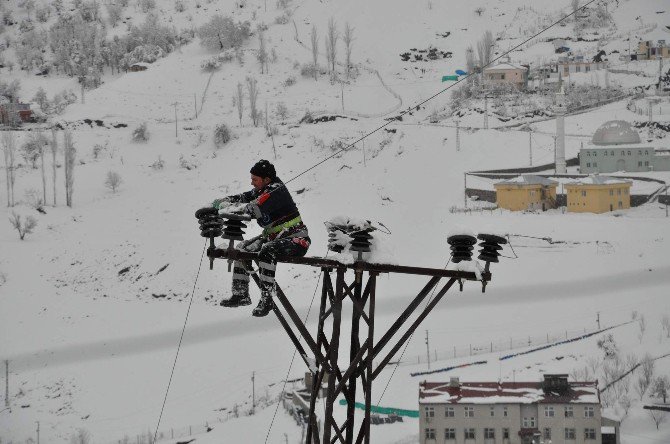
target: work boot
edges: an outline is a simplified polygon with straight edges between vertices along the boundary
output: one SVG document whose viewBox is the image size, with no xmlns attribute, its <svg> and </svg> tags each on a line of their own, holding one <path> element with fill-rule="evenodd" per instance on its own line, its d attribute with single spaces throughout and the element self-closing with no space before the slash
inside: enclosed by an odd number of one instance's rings
<svg viewBox="0 0 670 444">
<path fill-rule="evenodd" d="M 221 306 L 226 307 L 236 307 L 249 305 L 251 304 L 251 300 L 249 296 L 249 289 L 248 282 L 242 281 L 233 281 L 232 292 L 232 297 L 229 299 L 223 299 L 220 303 Z"/>
<path fill-rule="evenodd" d="M 263 292 L 260 300 L 257 306 L 252 310 L 252 315 L 256 317 L 263 317 L 267 315 L 271 311 L 273 307 L 273 303 L 271 295 L 267 292 Z"/>
</svg>

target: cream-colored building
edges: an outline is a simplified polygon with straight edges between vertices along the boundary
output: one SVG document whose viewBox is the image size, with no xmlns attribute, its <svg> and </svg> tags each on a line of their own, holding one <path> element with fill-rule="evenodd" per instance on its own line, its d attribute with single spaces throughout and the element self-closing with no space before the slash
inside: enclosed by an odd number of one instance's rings
<svg viewBox="0 0 670 444">
<path fill-rule="evenodd" d="M 485 82 L 495 85 L 509 84 L 514 86 L 519 89 L 523 89 L 526 87 L 528 78 L 528 72 L 527 68 L 514 65 L 510 63 L 499 63 L 499 64 L 483 69 L 483 75 Z"/>
<path fill-rule="evenodd" d="M 540 210 L 544 211 L 548 209 L 556 207 L 556 194 L 557 182 L 540 176 L 530 175 L 522 175 L 515 178 L 499 182 L 494 184 L 496 192 L 496 202 L 499 207 L 513 211 Z"/>
<path fill-rule="evenodd" d="M 448 382 L 424 382 L 420 384 L 419 397 L 420 421 L 420 444 L 530 444 L 541 440 L 555 444 L 602 444 L 601 411 L 597 382 L 568 382 L 568 375 L 545 375 L 543 382 L 460 382 L 458 378 L 453 378 Z"/>
<path fill-rule="evenodd" d="M 568 212 L 580 212 L 603 213 L 616 210 L 626 209 L 630 208 L 630 190 L 633 182 L 624 179 L 620 179 L 607 176 L 593 175 L 586 177 L 564 186 L 567 197 L 567 208 Z"/>
<path fill-rule="evenodd" d="M 656 60 L 660 58 L 670 58 L 670 47 L 666 44 L 665 40 L 659 40 L 655 45 L 653 41 L 640 41 L 638 46 L 638 50 L 636 55 L 638 60 Z"/>
</svg>

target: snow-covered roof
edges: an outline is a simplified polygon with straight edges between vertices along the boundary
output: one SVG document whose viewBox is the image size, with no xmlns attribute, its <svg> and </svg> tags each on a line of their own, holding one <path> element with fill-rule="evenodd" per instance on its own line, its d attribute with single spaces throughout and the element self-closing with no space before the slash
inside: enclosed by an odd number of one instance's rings
<svg viewBox="0 0 670 444">
<path fill-rule="evenodd" d="M 631 180 L 622 179 L 609 176 L 605 176 L 597 174 L 592 174 L 587 177 L 576 179 L 570 184 L 565 184 L 568 186 L 573 184 L 578 185 L 602 185 L 625 184 L 632 184 Z"/>
<path fill-rule="evenodd" d="M 546 186 L 557 185 L 557 182 L 540 176 L 532 175 L 521 175 L 514 178 L 498 182 L 494 185 L 541 185 Z"/>
<path fill-rule="evenodd" d="M 420 384 L 419 397 L 419 404 L 449 403 L 454 404 L 523 404 L 546 403 L 583 403 L 594 404 L 599 403 L 597 382 L 569 382 L 569 390 L 562 394 L 543 390 L 543 382 L 462 382 L 456 385 L 452 385 L 448 382 L 424 382 Z"/>
<path fill-rule="evenodd" d="M 641 142 L 639 135 L 629 122 L 621 120 L 613 120 L 605 123 L 596 130 L 592 138 L 592 143 L 595 145 L 610 145 L 633 144 L 637 144 Z"/>
<path fill-rule="evenodd" d="M 514 65 L 513 64 L 504 62 L 484 69 L 485 73 L 486 71 L 497 70 L 524 70 L 527 68 Z"/>
</svg>

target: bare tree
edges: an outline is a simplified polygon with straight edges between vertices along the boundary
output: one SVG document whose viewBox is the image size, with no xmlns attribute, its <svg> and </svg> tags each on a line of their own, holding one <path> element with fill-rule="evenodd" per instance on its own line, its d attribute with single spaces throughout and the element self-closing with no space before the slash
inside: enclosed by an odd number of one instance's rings
<svg viewBox="0 0 670 444">
<path fill-rule="evenodd" d="M 472 46 L 470 44 L 466 50 L 466 67 L 467 73 L 470 77 L 468 78 L 472 79 L 475 77 L 471 74 L 473 74 L 475 69 L 475 63 L 476 65 L 475 59 L 474 50 Z"/>
<path fill-rule="evenodd" d="M 278 102 L 276 106 L 276 113 L 279 118 L 283 121 L 287 119 L 288 113 L 288 109 L 285 103 L 283 102 Z"/>
<path fill-rule="evenodd" d="M 113 171 L 108 171 L 104 185 L 115 193 L 123 181 L 121 177 L 117 172 Z"/>
<path fill-rule="evenodd" d="M 243 103 L 244 95 L 243 87 L 242 83 L 238 82 L 237 87 L 236 96 L 234 97 L 237 108 L 239 121 L 240 123 L 240 128 L 242 125 L 242 119 L 244 107 Z"/>
<path fill-rule="evenodd" d="M 620 405 L 624 411 L 624 417 L 627 416 L 632 404 L 632 401 L 630 397 L 626 394 L 625 394 L 620 397 L 619 402 Z"/>
<path fill-rule="evenodd" d="M 45 151 L 48 144 L 48 140 L 41 131 L 33 131 L 30 136 L 38 150 L 38 154 L 40 159 L 41 167 L 41 172 L 43 188 L 43 202 L 46 203 L 47 196 L 46 195 L 46 184 L 45 161 Z"/>
<path fill-rule="evenodd" d="M 57 169 L 57 162 L 56 158 L 58 150 L 58 144 L 55 129 L 51 128 L 51 137 L 52 135 L 50 146 L 52 157 L 53 195 L 53 204 L 54 208 L 57 204 L 56 181 L 57 173 L 56 175 Z"/>
<path fill-rule="evenodd" d="M 328 28 L 326 40 L 327 55 L 329 63 L 331 74 L 334 75 L 336 67 L 337 41 L 339 38 L 339 33 L 336 27 L 336 23 L 331 16 L 328 23 Z"/>
<path fill-rule="evenodd" d="M 670 389 L 670 381 L 667 376 L 663 375 L 657 377 L 653 379 L 651 391 L 651 395 L 658 398 L 662 398 L 664 404 L 666 403 L 668 392 Z"/>
<path fill-rule="evenodd" d="M 648 409 L 647 411 L 650 417 L 653 421 L 656 426 L 657 430 L 659 430 L 659 425 L 667 421 L 667 412 L 660 410 L 656 410 Z"/>
<path fill-rule="evenodd" d="M 71 132 L 67 130 L 64 133 L 64 154 L 65 176 L 66 204 L 68 207 L 72 207 L 72 199 L 74 180 L 74 172 L 76 153 L 73 142 Z"/>
<path fill-rule="evenodd" d="M 15 168 L 16 146 L 16 138 L 14 132 L 10 131 L 5 131 L 2 135 L 2 145 L 5 163 L 7 192 L 7 206 L 11 207 L 15 205 L 14 198 L 14 187 L 16 175 Z"/>
<path fill-rule="evenodd" d="M 250 108 L 250 115 L 252 122 L 255 127 L 259 125 L 260 115 L 257 106 L 258 91 L 256 78 L 248 77 L 246 79 L 249 98 Z"/>
<path fill-rule="evenodd" d="M 314 79 L 317 80 L 318 68 L 318 36 L 316 27 L 313 24 L 311 31 L 310 37 L 311 43 L 312 56 L 313 66 Z"/>
<path fill-rule="evenodd" d="M 257 58 L 260 64 L 261 70 L 261 74 L 267 73 L 268 69 L 268 62 L 269 58 L 266 46 L 266 42 L 264 33 L 260 28 L 258 31 L 259 45 L 259 49 L 258 53 Z"/>
<path fill-rule="evenodd" d="M 485 10 L 485 8 L 481 7 L 477 7 L 474 12 L 479 16 L 481 17 L 483 13 Z"/>
<path fill-rule="evenodd" d="M 639 375 L 635 382 L 634 388 L 639 397 L 640 400 L 642 401 L 643 398 L 648 386 L 646 382 L 644 377 L 641 375 Z"/>
<path fill-rule="evenodd" d="M 477 44 L 478 61 L 480 66 L 482 69 L 486 66 L 491 62 L 493 52 L 494 44 L 493 36 L 491 32 L 487 30 L 480 40 Z"/>
<path fill-rule="evenodd" d="M 638 338 L 641 344 L 643 338 L 646 331 L 646 321 L 644 315 L 640 315 L 638 319 L 638 323 L 639 329 Z"/>
<path fill-rule="evenodd" d="M 351 66 L 351 54 L 353 46 L 353 42 L 355 39 L 353 35 L 355 29 L 347 22 L 345 26 L 345 30 L 344 32 L 343 39 L 345 46 L 345 52 L 346 74 L 347 80 L 350 76 Z"/>
<path fill-rule="evenodd" d="M 87 430 L 83 429 L 77 429 L 77 431 L 71 435 L 70 439 L 70 443 L 73 444 L 89 444 L 91 441 L 90 433 Z"/>
<path fill-rule="evenodd" d="M 12 215 L 10 216 L 9 220 L 13 227 L 17 230 L 19 234 L 20 240 L 24 240 L 25 235 L 32 233 L 33 229 L 37 226 L 37 220 L 32 216 L 28 216 L 23 222 L 21 216 L 12 211 Z"/>
</svg>

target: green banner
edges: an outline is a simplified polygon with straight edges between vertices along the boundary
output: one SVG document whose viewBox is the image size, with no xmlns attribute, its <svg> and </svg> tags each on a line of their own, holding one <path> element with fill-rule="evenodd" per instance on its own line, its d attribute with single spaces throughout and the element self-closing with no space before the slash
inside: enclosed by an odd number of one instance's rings
<svg viewBox="0 0 670 444">
<path fill-rule="evenodd" d="M 459 77 L 460 76 L 454 75 L 446 75 L 442 76 L 442 82 L 449 81 L 458 81 Z"/>
<path fill-rule="evenodd" d="M 415 418 L 419 418 L 419 410 L 411 410 L 401 409 L 390 407 L 383 407 L 379 406 L 371 405 L 371 412 L 376 413 L 389 415 L 394 414 L 401 416 Z M 363 403 L 355 402 L 355 407 L 359 409 L 365 410 L 365 406 Z M 341 399 L 339 402 L 340 405 L 344 406 L 348 405 L 346 399 Z"/>
</svg>

